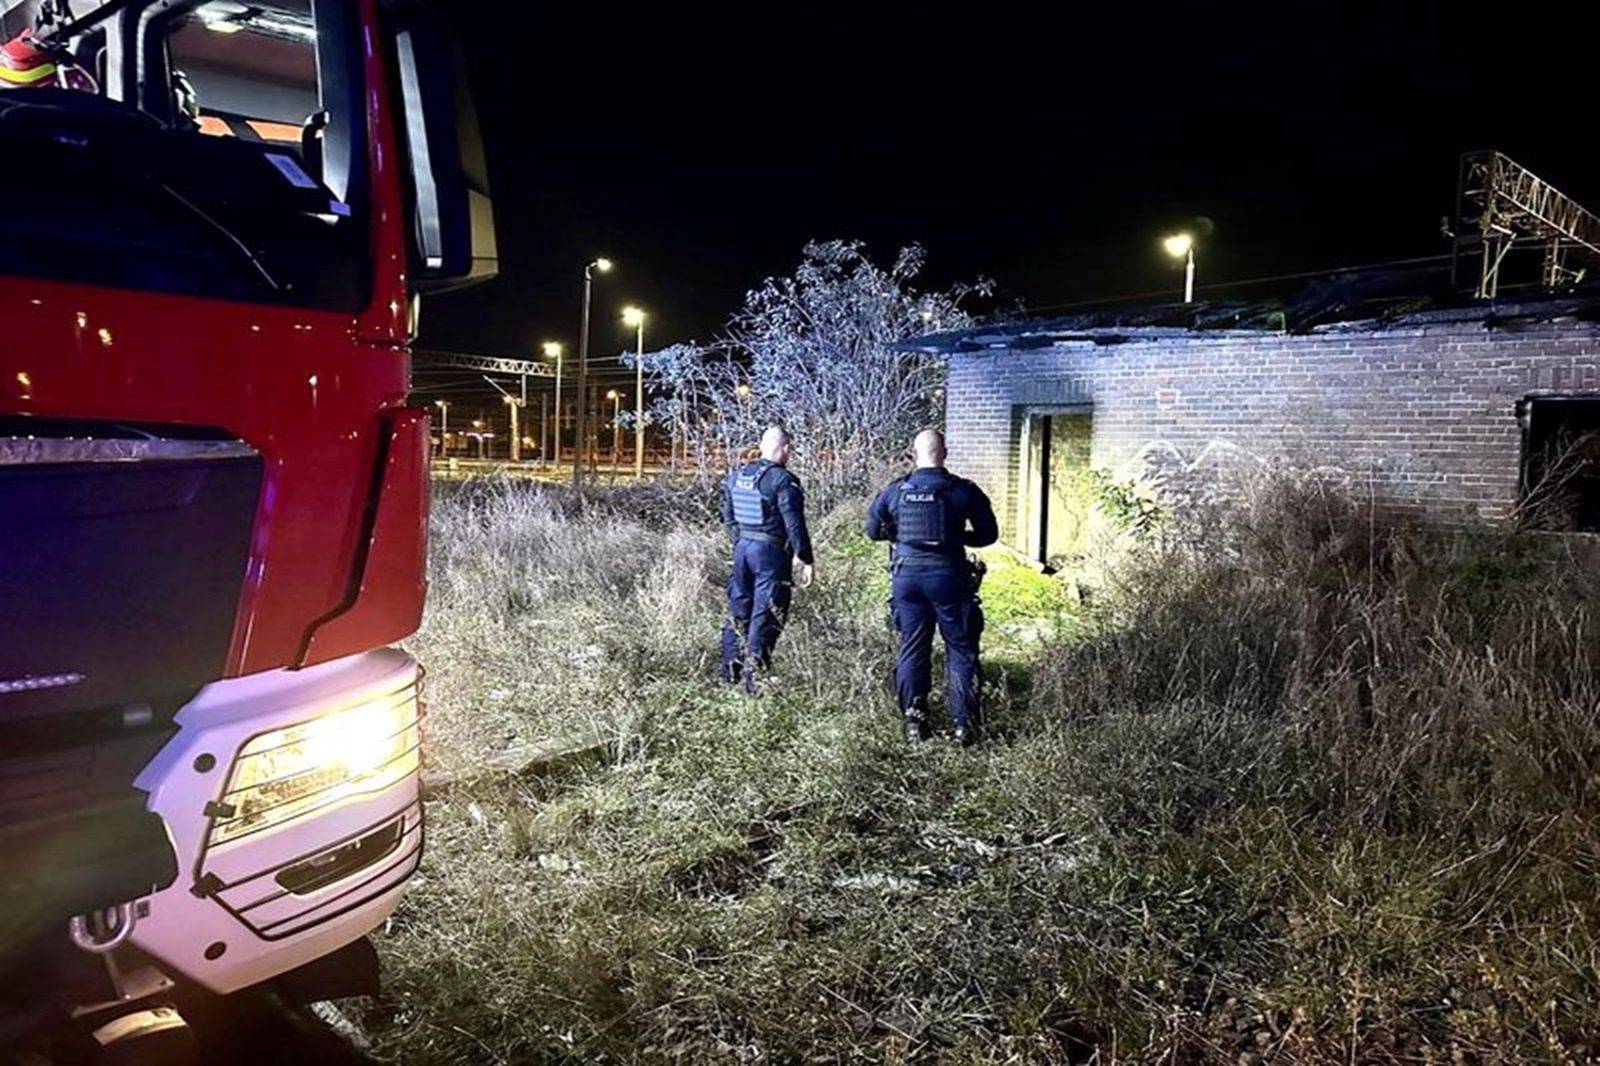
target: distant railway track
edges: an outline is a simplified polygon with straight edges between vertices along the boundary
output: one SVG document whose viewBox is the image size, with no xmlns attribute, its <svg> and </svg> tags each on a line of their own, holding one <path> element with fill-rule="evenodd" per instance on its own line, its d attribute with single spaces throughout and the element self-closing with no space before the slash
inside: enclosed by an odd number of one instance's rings
<svg viewBox="0 0 1600 1066">
<path fill-rule="evenodd" d="M 556 483 L 570 483 L 573 474 L 570 463 L 542 465 L 534 461 L 518 463 L 494 459 L 471 459 L 452 457 L 447 459 L 435 459 L 430 468 L 435 479 L 462 480 L 475 477 L 499 476 Z M 635 477 L 630 463 L 624 463 L 614 474 L 610 463 L 602 463 L 592 472 L 585 475 L 585 483 L 601 486 L 632 483 L 641 480 Z M 651 481 L 670 476 L 670 472 L 657 465 L 646 467 L 643 480 Z"/>
</svg>

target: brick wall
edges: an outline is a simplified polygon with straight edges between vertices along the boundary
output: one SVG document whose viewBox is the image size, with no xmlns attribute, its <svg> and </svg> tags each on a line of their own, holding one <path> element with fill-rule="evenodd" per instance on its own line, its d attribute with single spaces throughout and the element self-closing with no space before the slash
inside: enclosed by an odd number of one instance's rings
<svg viewBox="0 0 1600 1066">
<path fill-rule="evenodd" d="M 1521 440 L 1514 405 L 1526 395 L 1600 392 L 1600 323 L 1560 320 L 1527 325 L 1492 327 L 1475 323 L 1367 330 L 1349 327 L 1306 335 L 1248 334 L 1200 335 L 1104 344 L 1077 340 L 1039 347 L 951 354 L 946 417 L 953 470 L 979 482 L 991 494 L 1008 537 L 1015 538 L 1017 481 L 1023 421 L 1029 411 L 1086 407 L 1093 413 L 1092 464 L 1121 477 L 1137 476 L 1153 461 L 1190 492 L 1225 483 L 1230 468 L 1278 459 L 1342 472 L 1364 486 L 1384 508 L 1456 521 L 1469 514 L 1502 518 L 1518 499 Z"/>
</svg>

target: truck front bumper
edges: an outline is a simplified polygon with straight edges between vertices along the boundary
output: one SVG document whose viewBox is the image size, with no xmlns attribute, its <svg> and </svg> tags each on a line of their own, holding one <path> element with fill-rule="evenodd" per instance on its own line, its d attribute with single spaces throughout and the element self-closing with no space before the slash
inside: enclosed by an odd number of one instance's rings
<svg viewBox="0 0 1600 1066">
<path fill-rule="evenodd" d="M 163 965 L 213 992 L 226 993 L 264 981 L 323 956 L 367 934 L 387 918 L 421 859 L 423 828 L 419 789 L 419 667 L 405 654 L 387 648 L 296 671 L 272 671 L 211 684 L 177 714 L 178 731 L 136 781 L 172 834 L 181 874 L 171 886 L 135 903 L 132 943 Z"/>
</svg>

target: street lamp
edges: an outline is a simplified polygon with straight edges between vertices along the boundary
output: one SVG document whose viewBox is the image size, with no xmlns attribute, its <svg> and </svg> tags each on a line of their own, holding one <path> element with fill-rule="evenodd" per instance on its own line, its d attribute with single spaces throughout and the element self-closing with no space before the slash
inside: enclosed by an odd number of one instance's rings
<svg viewBox="0 0 1600 1066">
<path fill-rule="evenodd" d="M 520 451 L 521 437 L 519 418 L 521 404 L 517 398 L 509 395 L 504 395 L 502 399 L 509 409 L 510 433 L 510 458 L 513 463 L 519 463 L 521 459 Z"/>
<path fill-rule="evenodd" d="M 1190 234 L 1181 233 L 1164 238 L 1162 243 L 1165 250 L 1172 257 L 1185 259 L 1185 305 L 1193 302 L 1195 267 L 1194 239 Z"/>
<path fill-rule="evenodd" d="M 542 346 L 544 357 L 555 360 L 555 379 L 554 396 L 555 418 L 554 451 L 555 461 L 559 466 L 561 441 L 561 400 L 563 347 L 559 342 L 545 341 Z M 549 460 L 549 447 L 542 443 L 541 465 Z"/>
<path fill-rule="evenodd" d="M 448 419 L 449 401 L 442 399 L 437 399 L 434 404 L 441 410 L 441 446 L 440 453 L 444 457 L 447 453 Z"/>
<path fill-rule="evenodd" d="M 602 273 L 610 272 L 613 262 L 604 257 L 600 257 L 585 266 L 579 348 L 578 404 L 573 479 L 574 486 L 581 485 L 583 457 L 587 431 L 585 398 L 588 390 L 588 357 L 590 309 L 593 272 L 597 270 Z"/>
<path fill-rule="evenodd" d="M 642 479 L 644 464 L 644 388 L 643 361 L 644 344 L 643 333 L 646 314 L 637 307 L 626 307 L 623 313 L 623 323 L 636 327 L 636 385 L 635 408 L 635 477 Z"/>
<path fill-rule="evenodd" d="M 620 412 L 623 393 L 615 388 L 607 391 L 606 398 L 613 401 L 614 405 L 613 418 L 613 462 L 612 481 L 616 479 L 620 463 L 620 443 L 621 435 Z"/>
</svg>

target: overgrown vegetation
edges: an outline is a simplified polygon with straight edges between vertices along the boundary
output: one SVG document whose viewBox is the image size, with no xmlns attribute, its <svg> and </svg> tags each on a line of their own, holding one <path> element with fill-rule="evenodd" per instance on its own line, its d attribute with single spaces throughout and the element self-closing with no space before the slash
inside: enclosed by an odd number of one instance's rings
<svg viewBox="0 0 1600 1066">
<path fill-rule="evenodd" d="M 426 868 L 381 943 L 390 995 L 364 1018 L 379 1051 L 403 1062 L 1587 1062 L 1600 1026 L 1600 653 L 1596 570 L 1568 558 L 1561 542 L 1478 533 L 1441 540 L 1377 528 L 1360 506 L 1314 482 L 1280 479 L 1192 538 L 1155 530 L 1102 576 L 1086 606 L 1031 571 L 998 567 L 991 580 L 986 697 L 998 739 L 981 749 L 903 745 L 893 718 L 880 556 L 856 536 L 861 507 L 843 506 L 819 521 L 819 585 L 798 599 L 771 690 L 754 702 L 712 681 L 724 546 L 697 498 L 582 499 L 520 485 L 470 483 L 437 501 L 430 614 L 414 648 L 430 667 L 430 759 L 446 768 L 471 766 L 496 750 L 572 730 L 599 729 L 605 757 L 533 776 L 455 788 L 432 800 Z"/>
<path fill-rule="evenodd" d="M 927 254 L 917 245 L 904 246 L 886 268 L 872 261 L 862 241 L 833 240 L 808 243 L 792 276 L 767 279 L 749 294 L 713 344 L 680 344 L 646 356 L 646 374 L 656 401 L 650 417 L 671 429 L 685 469 L 704 479 L 717 479 L 759 438 L 763 425 L 780 424 L 789 429 L 806 459 L 806 485 L 812 499 L 832 502 L 848 494 L 860 494 L 904 452 L 917 431 L 942 422 L 945 366 L 937 356 L 894 347 L 911 337 L 972 324 L 963 304 L 991 292 L 989 283 L 958 284 L 941 291 L 917 288 Z"/>
</svg>

